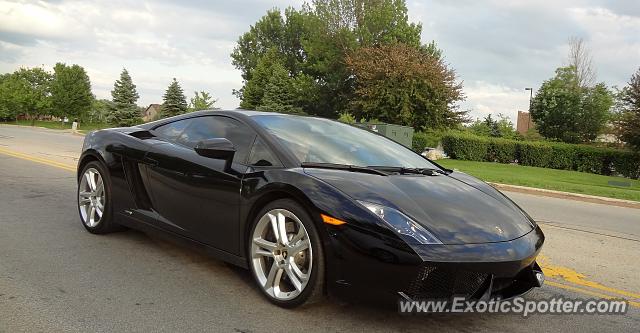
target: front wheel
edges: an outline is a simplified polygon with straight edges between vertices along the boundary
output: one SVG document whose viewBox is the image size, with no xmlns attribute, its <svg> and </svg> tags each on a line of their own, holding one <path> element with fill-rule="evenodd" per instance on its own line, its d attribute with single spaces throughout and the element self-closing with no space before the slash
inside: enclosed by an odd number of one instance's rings
<svg viewBox="0 0 640 333">
<path fill-rule="evenodd" d="M 105 167 L 100 163 L 96 161 L 91 161 L 83 168 L 81 177 L 78 181 L 77 200 L 80 217 L 84 227 L 90 232 L 96 234 L 103 234 L 119 230 L 122 228 L 113 221 L 111 203 L 111 188 L 109 174 Z"/>
<path fill-rule="evenodd" d="M 323 296 L 324 268 L 324 258 L 319 235 L 310 217 L 302 207 L 292 200 L 285 199 L 275 201 L 263 208 L 254 222 L 249 245 L 250 264 L 254 277 L 262 292 L 270 301 L 277 305 L 289 308 L 320 300 Z"/>
</svg>

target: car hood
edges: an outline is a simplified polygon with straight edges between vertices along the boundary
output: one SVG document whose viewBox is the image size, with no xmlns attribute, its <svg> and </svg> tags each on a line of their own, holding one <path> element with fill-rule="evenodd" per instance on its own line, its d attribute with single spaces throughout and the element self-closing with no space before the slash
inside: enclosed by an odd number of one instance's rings
<svg viewBox="0 0 640 333">
<path fill-rule="evenodd" d="M 521 237 L 534 229 L 533 221 L 514 203 L 492 187 L 468 175 L 456 171 L 448 175 L 395 175 L 385 176 L 337 170 L 305 168 L 305 172 L 331 185 L 355 199 L 381 204 L 401 211 L 429 230 L 444 244 L 472 244 L 508 241 Z"/>
</svg>

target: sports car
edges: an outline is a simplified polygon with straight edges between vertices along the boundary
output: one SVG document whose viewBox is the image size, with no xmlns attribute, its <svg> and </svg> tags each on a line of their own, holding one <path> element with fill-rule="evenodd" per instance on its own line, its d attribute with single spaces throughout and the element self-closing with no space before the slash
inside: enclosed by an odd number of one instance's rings
<svg viewBox="0 0 640 333">
<path fill-rule="evenodd" d="M 388 138 L 360 127 L 322 118 L 240 110 L 195 112 L 131 127 L 100 130 L 86 135 L 77 171 L 79 216 L 86 230 L 95 234 L 103 234 L 127 228 L 137 229 L 194 245 L 212 256 L 250 270 L 261 293 L 270 301 L 282 307 L 292 307 L 320 300 L 327 295 L 365 299 L 398 300 L 444 299 L 458 296 L 473 299 L 509 298 L 523 294 L 543 283 L 544 275 L 535 261 L 544 241 L 544 235 L 533 219 L 502 193 L 482 181 L 460 172 L 446 169 Z"/>
</svg>

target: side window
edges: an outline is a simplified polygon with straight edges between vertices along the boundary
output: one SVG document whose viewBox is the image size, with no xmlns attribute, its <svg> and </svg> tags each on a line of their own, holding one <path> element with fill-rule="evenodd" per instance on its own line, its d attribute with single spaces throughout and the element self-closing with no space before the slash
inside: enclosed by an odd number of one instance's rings
<svg viewBox="0 0 640 333">
<path fill-rule="evenodd" d="M 206 139 L 217 138 L 225 138 L 232 142 L 237 151 L 234 158 L 234 162 L 239 163 L 245 163 L 251 145 L 256 135 L 249 127 L 238 121 L 224 116 L 205 116 L 190 119 L 193 120 L 177 139 L 177 142 L 189 147 L 195 147 L 198 142 Z"/>
<path fill-rule="evenodd" d="M 273 155 L 269 149 L 258 136 L 255 141 L 251 151 L 249 159 L 248 164 L 254 166 L 281 166 L 281 164 Z"/>
<path fill-rule="evenodd" d="M 175 141 L 189 124 L 192 119 L 187 119 L 183 120 L 177 121 L 160 126 L 154 129 L 154 132 L 159 136 L 170 140 Z"/>
</svg>

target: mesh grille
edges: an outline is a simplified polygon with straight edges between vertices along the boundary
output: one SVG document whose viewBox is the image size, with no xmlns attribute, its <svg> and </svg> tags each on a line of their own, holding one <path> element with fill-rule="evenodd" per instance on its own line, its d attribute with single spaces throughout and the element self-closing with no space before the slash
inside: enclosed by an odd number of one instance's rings
<svg viewBox="0 0 640 333">
<path fill-rule="evenodd" d="M 423 265 L 420 269 L 415 280 L 410 285 L 406 292 L 411 298 L 416 299 L 450 298 L 455 295 L 469 298 L 476 293 L 487 279 L 489 275 L 485 273 L 472 272 L 428 265 Z"/>
</svg>

